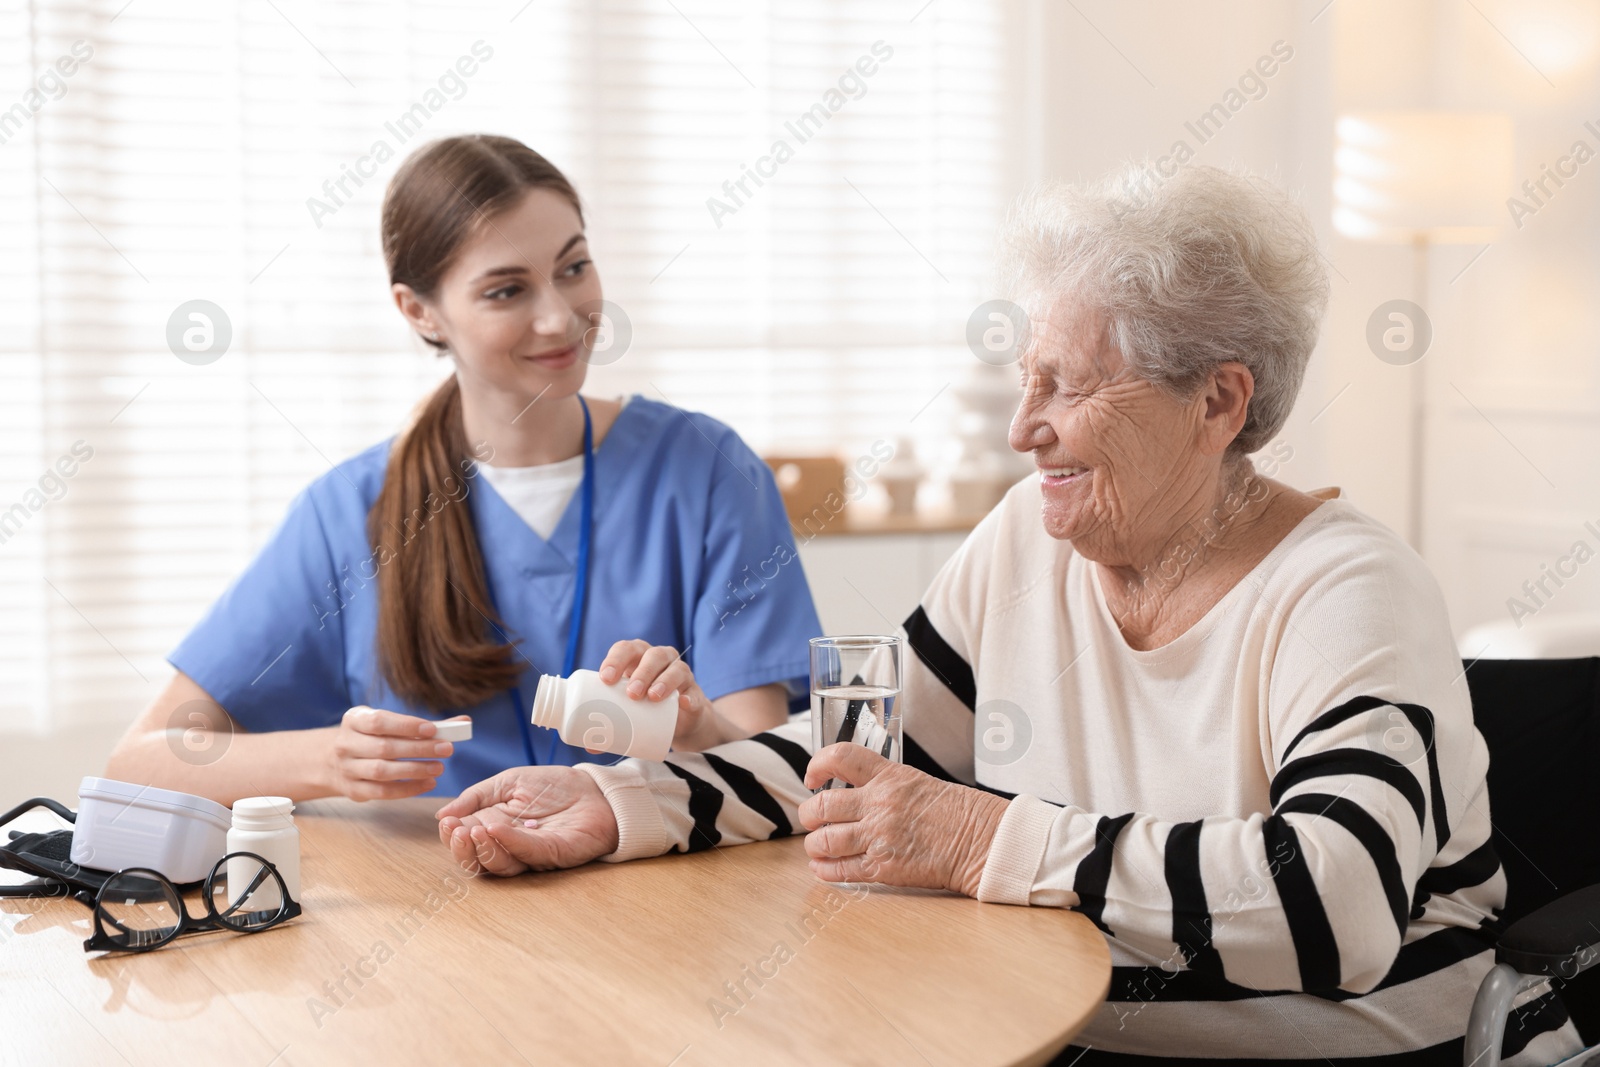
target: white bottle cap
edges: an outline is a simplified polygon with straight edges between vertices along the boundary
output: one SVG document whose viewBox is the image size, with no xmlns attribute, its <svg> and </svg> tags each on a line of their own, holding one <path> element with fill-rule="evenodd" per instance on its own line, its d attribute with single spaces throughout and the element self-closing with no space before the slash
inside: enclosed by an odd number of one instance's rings
<svg viewBox="0 0 1600 1067">
<path fill-rule="evenodd" d="M 291 799 L 286 797 L 265 796 L 259 797 L 241 798 L 232 806 L 234 816 L 243 815 L 250 817 L 278 817 L 289 816 L 293 811 L 294 805 Z"/>
<path fill-rule="evenodd" d="M 469 718 L 464 718 L 437 722 L 434 740 L 439 741 L 459 742 L 471 740 L 472 734 L 473 721 Z"/>
<path fill-rule="evenodd" d="M 236 830 L 268 830 L 285 829 L 293 826 L 292 814 L 294 807 L 292 800 L 286 797 L 266 796 L 262 797 L 240 798 L 232 807 L 232 828 Z"/>
</svg>

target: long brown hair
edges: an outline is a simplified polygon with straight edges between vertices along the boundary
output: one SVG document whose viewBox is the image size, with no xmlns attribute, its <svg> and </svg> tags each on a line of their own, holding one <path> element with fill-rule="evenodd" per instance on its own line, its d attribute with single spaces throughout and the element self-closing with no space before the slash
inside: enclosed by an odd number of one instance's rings
<svg viewBox="0 0 1600 1067">
<path fill-rule="evenodd" d="M 421 404 L 411 424 L 399 434 L 390 453 L 384 482 L 368 517 L 368 538 L 378 562 L 377 662 L 393 691 L 408 701 L 437 711 L 470 707 L 512 686 L 522 671 L 513 647 L 502 639 L 504 628 L 489 600 L 484 565 L 466 496 L 472 460 L 464 430 L 459 382 L 453 374 Z M 432 295 L 465 240 L 533 189 L 549 189 L 567 198 L 582 219 L 581 203 L 572 185 L 552 163 L 513 138 L 470 134 L 438 140 L 418 150 L 402 164 L 387 187 L 382 209 L 382 245 L 391 283 L 404 283 L 423 299 Z M 443 354 L 446 345 L 424 338 Z"/>
</svg>

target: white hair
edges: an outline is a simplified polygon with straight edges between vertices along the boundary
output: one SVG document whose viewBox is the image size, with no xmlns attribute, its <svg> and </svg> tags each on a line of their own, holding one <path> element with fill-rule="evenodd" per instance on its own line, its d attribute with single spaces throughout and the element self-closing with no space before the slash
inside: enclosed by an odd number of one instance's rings
<svg viewBox="0 0 1600 1067">
<path fill-rule="evenodd" d="M 1135 373 L 1184 399 L 1194 396 L 1214 366 L 1231 360 L 1244 364 L 1255 380 L 1244 426 L 1229 447 L 1229 454 L 1243 457 L 1265 446 L 1285 423 L 1298 394 L 1328 298 L 1328 283 L 1309 219 L 1292 199 L 1262 179 L 1206 166 L 1190 166 L 1167 178 L 1149 164 L 1128 164 L 1094 184 L 1047 184 L 1026 195 L 1014 210 L 1001 248 L 1002 277 L 1007 290 L 1034 319 L 1065 297 L 1105 318 L 1108 338 Z"/>
</svg>

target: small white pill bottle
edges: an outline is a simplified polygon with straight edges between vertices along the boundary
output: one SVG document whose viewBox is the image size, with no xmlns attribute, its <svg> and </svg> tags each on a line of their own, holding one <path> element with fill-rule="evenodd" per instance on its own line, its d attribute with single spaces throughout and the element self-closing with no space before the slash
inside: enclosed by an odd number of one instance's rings
<svg viewBox="0 0 1600 1067">
<path fill-rule="evenodd" d="M 565 679 L 549 675 L 541 676 L 533 703 L 532 724 L 555 729 L 563 741 L 574 746 L 655 761 L 663 760 L 670 749 L 678 719 L 678 693 L 674 691 L 661 700 L 633 699 L 626 692 L 629 680 L 625 678 L 606 686 L 594 670 L 579 669 Z"/>
<path fill-rule="evenodd" d="M 227 835 L 226 845 L 228 853 L 251 852 L 264 858 L 276 867 L 291 898 L 300 902 L 300 835 L 292 817 L 293 803 L 288 797 L 267 797 L 240 798 L 232 807 L 232 823 Z M 229 859 L 227 869 L 229 903 L 236 903 L 239 895 L 247 888 L 259 865 L 245 859 Z M 269 878 L 245 901 L 245 911 L 271 911 L 281 906 L 276 882 Z"/>
</svg>

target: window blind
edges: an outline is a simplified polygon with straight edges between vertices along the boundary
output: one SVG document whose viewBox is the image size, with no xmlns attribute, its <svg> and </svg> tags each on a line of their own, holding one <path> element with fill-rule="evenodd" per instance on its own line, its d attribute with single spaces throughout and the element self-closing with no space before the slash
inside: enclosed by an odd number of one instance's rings
<svg viewBox="0 0 1600 1067">
<path fill-rule="evenodd" d="M 977 2 L 642 0 L 423 3 L 0 0 L 0 311 L 0 596 L 0 728 L 29 729 L 128 719 L 170 674 L 162 658 L 258 549 L 294 493 L 342 459 L 391 434 L 448 367 L 412 338 L 391 306 L 376 219 L 384 185 L 404 155 L 426 140 L 458 132 L 491 131 L 519 137 L 562 167 L 580 189 L 607 298 L 627 313 L 632 341 L 619 358 L 590 372 L 595 393 L 638 392 L 724 418 L 759 449 L 845 450 L 912 432 L 937 439 L 951 415 L 936 399 L 973 359 L 962 341 L 967 314 L 984 297 L 1005 187 L 1007 92 L 1001 7 Z M 221 356 L 178 358 L 168 343 L 171 329 L 227 330 Z M 181 313 L 195 300 L 210 323 Z"/>
</svg>

